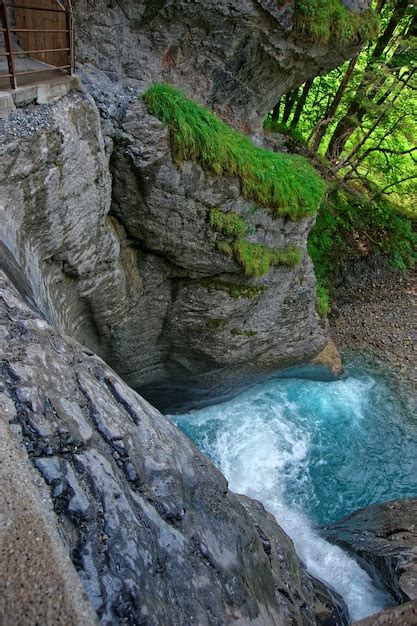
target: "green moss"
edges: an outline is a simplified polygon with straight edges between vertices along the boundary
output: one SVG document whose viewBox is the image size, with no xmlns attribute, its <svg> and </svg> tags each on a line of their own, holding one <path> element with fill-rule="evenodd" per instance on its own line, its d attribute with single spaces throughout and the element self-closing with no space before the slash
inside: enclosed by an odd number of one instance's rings
<svg viewBox="0 0 417 626">
<path fill-rule="evenodd" d="M 223 291 L 227 293 L 231 299 L 237 299 L 243 298 L 247 299 L 253 299 L 258 297 L 269 288 L 266 286 L 255 286 L 244 284 L 227 283 L 216 279 L 205 279 L 201 281 L 201 285 L 209 291 Z"/>
<path fill-rule="evenodd" d="M 169 127 L 170 131 L 172 154 L 178 165 L 187 160 L 193 160 L 199 162 L 203 168 L 213 174 L 237 176 L 240 180 L 242 194 L 262 206 L 268 207 L 278 216 L 287 216 L 293 219 L 299 219 L 315 213 L 323 196 L 325 186 L 323 181 L 307 160 L 300 156 L 273 152 L 255 146 L 248 137 L 236 131 L 216 117 L 213 113 L 184 96 L 182 92 L 168 84 L 157 84 L 150 87 L 143 96 L 149 112 Z"/>
<path fill-rule="evenodd" d="M 237 259 L 244 268 L 245 274 L 251 276 L 260 276 L 266 274 L 272 266 L 283 265 L 294 267 L 301 261 L 302 253 L 300 249 L 295 247 L 290 247 L 283 249 L 278 249 L 269 247 L 254 243 L 251 243 L 244 240 L 239 240 L 235 245 L 234 251 Z"/>
<path fill-rule="evenodd" d="M 353 43 L 357 42 L 362 43 L 372 38 L 378 31 L 379 25 L 377 15 L 371 10 L 359 13 L 351 11 L 344 6 L 340 0 L 297 0 L 295 14 L 295 30 L 305 38 L 315 42 L 324 44 L 333 41 L 343 44 Z"/>
<path fill-rule="evenodd" d="M 209 329 L 213 330 L 217 330 L 222 328 L 226 325 L 226 321 L 222 319 L 211 319 L 213 320 L 208 320 L 206 323 L 206 327 Z"/>
<path fill-rule="evenodd" d="M 247 330 L 243 331 L 235 328 L 230 331 L 232 335 L 237 336 L 239 336 L 252 337 L 257 335 L 257 332 L 252 330 Z"/>
<path fill-rule="evenodd" d="M 317 309 L 319 313 L 322 317 L 326 317 L 330 310 L 330 298 L 328 290 L 322 283 L 318 282 L 316 286 L 316 295 Z"/>
<path fill-rule="evenodd" d="M 217 240 L 216 245 L 217 249 L 222 253 L 228 256 L 232 256 L 233 254 L 233 248 L 231 243 L 226 241 L 221 240 Z"/>
<path fill-rule="evenodd" d="M 211 208 L 209 216 L 209 223 L 214 229 L 223 234 L 230 237 L 243 237 L 246 233 L 248 228 L 244 219 L 239 215 L 233 211 L 225 212 L 217 208 Z"/>
<path fill-rule="evenodd" d="M 216 207 L 210 210 L 210 224 L 218 231 L 233 238 L 233 242 L 221 240 L 216 242 L 216 246 L 219 251 L 228 256 L 234 256 L 244 269 L 246 275 L 253 276 L 261 276 L 267 273 L 272 266 L 283 265 L 293 267 L 300 262 L 302 254 L 300 249 L 295 247 L 291 247 L 280 249 L 270 247 L 255 243 L 252 243 L 243 238 L 244 234 L 253 234 L 250 228 L 245 222 L 243 218 L 237 214 L 232 212 L 224 212 Z"/>
</svg>

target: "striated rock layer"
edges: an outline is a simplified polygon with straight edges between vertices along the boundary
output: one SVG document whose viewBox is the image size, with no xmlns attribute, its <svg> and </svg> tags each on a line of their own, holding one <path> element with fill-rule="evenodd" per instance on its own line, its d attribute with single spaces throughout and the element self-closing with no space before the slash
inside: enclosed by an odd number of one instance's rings
<svg viewBox="0 0 417 626">
<path fill-rule="evenodd" d="M 27 569 L 28 578 L 18 577 L 19 587 L 0 594 L 0 614 L 3 624 L 24 624 L 40 619 L 44 624 L 95 623 L 95 618 L 85 602 L 67 558 L 69 554 L 92 605 L 103 624 L 207 624 L 274 625 L 323 623 L 338 613 L 320 584 L 310 579 L 302 569 L 290 540 L 260 504 L 230 492 L 223 476 L 173 424 L 128 387 L 101 359 L 79 344 L 56 331 L 23 302 L 4 274 L 0 274 L 1 339 L 1 386 L 2 418 L 1 429 L 10 445 L 0 447 L 0 469 L 10 466 L 10 452 L 16 448 L 20 436 L 23 444 L 17 453 L 15 472 L 18 490 L 6 498 L 7 507 L 14 500 L 25 514 L 7 518 L 7 544 L 3 543 L 4 530 L 0 526 L 0 549 L 18 562 L 25 558 L 32 567 L 39 553 L 50 562 L 49 574 L 53 574 L 57 550 L 65 554 L 52 582 L 47 575 L 33 583 L 32 569 Z M 33 621 L 11 615 L 10 592 L 19 604 L 20 613 L 34 616 Z M 65 586 L 64 604 L 56 608 L 56 583 Z M 30 497 L 19 502 L 24 480 L 30 486 Z M 24 478 L 33 475 L 32 463 L 46 482 Z M 31 604 L 43 591 L 45 604 L 40 608 Z M 45 548 L 40 540 L 60 545 Z M 72 615 L 71 603 L 78 601 L 78 606 Z M 10 583 L 0 576 L 0 586 Z M 59 526 L 59 538 L 55 530 L 55 519 Z M 32 535 L 35 546 L 27 544 Z M 315 606 L 321 615 L 316 619 Z"/>
<path fill-rule="evenodd" d="M 238 179 L 208 176 L 199 165 L 187 161 L 180 170 L 172 161 L 168 133 L 158 120 L 148 114 L 141 99 L 134 98 L 123 122 L 123 143 L 115 146 L 111 156 L 113 180 L 94 102 L 87 96 L 75 92 L 52 105 L 22 109 L 7 120 L 0 142 L 1 236 L 3 265 L 20 267 L 18 283 L 29 282 L 37 308 L 57 328 L 97 352 L 134 388 L 145 388 L 152 398 L 161 401 L 161 393 L 185 398 L 191 383 L 220 393 L 257 374 L 308 361 L 321 351 L 327 340 L 327 327 L 316 312 L 314 273 L 305 247 L 312 218 L 295 221 L 277 219 L 261 209 L 253 213 L 253 203 L 241 197 Z M 302 261 L 296 268 L 276 267 L 260 278 L 245 277 L 241 266 L 216 248 L 220 235 L 209 224 L 209 211 L 214 207 L 242 214 L 252 231 L 251 241 L 275 247 L 298 246 L 304 251 Z"/>
<path fill-rule="evenodd" d="M 75 0 L 79 62 L 100 70 L 115 83 L 130 84 L 141 91 L 151 83 L 163 80 L 176 85 L 218 112 L 229 122 L 246 130 L 260 131 L 264 114 L 275 105 L 279 97 L 313 76 L 337 66 L 358 51 L 361 42 L 355 41 L 343 45 L 337 36 L 324 43 L 308 41 L 300 35 L 294 27 L 295 0 L 280 2 L 276 0 L 213 0 L 206 2 L 199 0 L 127 0 L 123 2 L 100 0 Z M 343 0 L 350 10 L 360 12 L 370 7 L 369 0 Z"/>
</svg>

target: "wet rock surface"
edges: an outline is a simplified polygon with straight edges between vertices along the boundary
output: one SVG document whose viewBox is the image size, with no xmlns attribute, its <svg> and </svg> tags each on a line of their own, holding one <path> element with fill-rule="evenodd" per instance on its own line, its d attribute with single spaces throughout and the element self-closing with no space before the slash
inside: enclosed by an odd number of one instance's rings
<svg viewBox="0 0 417 626">
<path fill-rule="evenodd" d="M 413 601 L 400 605 L 377 614 L 373 615 L 366 619 L 355 622 L 355 626 L 415 626 L 417 623 L 417 602 Z"/>
<path fill-rule="evenodd" d="M 103 624 L 267 624 L 282 625 L 292 623 L 309 625 L 316 623 L 314 585 L 302 569 L 291 542 L 261 505 L 231 493 L 223 476 L 173 424 L 128 387 L 101 359 L 71 339 L 60 334 L 23 302 L 3 273 L 0 293 L 1 315 L 1 382 L 2 402 L 9 408 L 2 416 L 2 427 L 11 428 L 10 435 L 17 438 L 20 430 L 24 446 L 26 468 L 35 467 L 44 489 L 48 487 L 64 551 L 69 554 L 92 605 Z"/>
<path fill-rule="evenodd" d="M 328 540 L 337 544 L 355 556 L 364 567 L 376 578 L 399 604 L 411 600 L 417 600 L 417 500 L 400 500 L 371 506 L 354 513 L 336 523 L 324 528 L 323 533 Z"/>
</svg>

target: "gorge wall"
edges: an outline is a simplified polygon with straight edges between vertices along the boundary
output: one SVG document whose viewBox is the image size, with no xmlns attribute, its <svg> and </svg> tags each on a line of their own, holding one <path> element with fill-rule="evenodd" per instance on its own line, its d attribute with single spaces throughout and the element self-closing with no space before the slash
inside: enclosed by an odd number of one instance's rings
<svg viewBox="0 0 417 626">
<path fill-rule="evenodd" d="M 262 117 L 279 96 L 309 77 L 336 65 L 359 47 L 358 38 L 342 46 L 335 35 L 324 43 L 299 36 L 294 3 L 244 2 L 237 7 L 224 0 L 203 7 L 200 2 L 136 2 L 126 3 L 76 2 L 77 54 L 81 75 L 100 112 L 101 123 L 90 96 L 71 94 L 52 106 L 18 111 L 3 132 L 0 177 L 5 194 L 1 205 L 4 246 L 30 282 L 37 306 L 56 327 L 98 352 L 134 388 L 143 390 L 155 401 L 172 386 L 181 401 L 186 399 L 191 379 L 204 396 L 209 388 L 219 393 L 235 388 L 236 379 L 310 361 L 323 349 L 328 339 L 327 326 L 316 312 L 314 277 L 305 244 L 314 217 L 296 220 L 275 217 L 243 196 L 239 179 L 211 175 L 197 163 L 186 162 L 181 170 L 173 161 L 168 129 L 148 113 L 139 95 L 153 81 L 166 80 L 181 87 L 236 126 L 251 131 L 259 144 Z M 219 238 L 208 223 L 212 207 L 244 216 L 251 230 L 250 242 L 266 246 L 296 246 L 302 250 L 302 261 L 295 267 L 275 266 L 262 277 L 247 277 L 238 262 L 221 254 L 216 245 Z"/>
<path fill-rule="evenodd" d="M 76 1 L 77 55 L 86 93 L 77 90 L 49 105 L 22 107 L 0 124 L 0 199 L 2 287 L 2 366 L 1 389 L 8 437 L 22 441 L 19 449 L 28 472 L 35 467 L 42 477 L 42 498 L 59 525 L 62 547 L 71 560 L 102 623 L 255 624 L 316 624 L 335 609 L 322 586 L 305 575 L 289 539 L 258 504 L 230 493 L 224 478 L 173 425 L 127 386 L 145 390 L 156 400 L 173 388 L 186 400 L 185 389 L 198 384 L 205 390 L 236 390 L 236 380 L 282 367 L 310 363 L 328 341 L 327 326 L 316 312 L 314 275 L 305 242 L 315 217 L 275 217 L 244 196 L 239 178 L 211 175 L 199 163 L 188 159 L 180 169 L 173 159 L 169 129 L 148 112 L 140 96 L 152 81 L 164 80 L 178 86 L 237 127 L 249 131 L 260 145 L 262 116 L 281 94 L 356 52 L 358 39 L 342 46 L 335 37 L 324 43 L 298 38 L 293 2 L 190 2 Z M 276 266 L 260 277 L 246 276 L 240 263 L 218 250 L 218 234 L 209 222 L 212 209 L 243 217 L 250 227 L 250 242 L 257 245 L 301 248 L 301 261 L 294 267 Z M 40 492 L 36 481 L 30 488 L 35 498 Z"/>
</svg>

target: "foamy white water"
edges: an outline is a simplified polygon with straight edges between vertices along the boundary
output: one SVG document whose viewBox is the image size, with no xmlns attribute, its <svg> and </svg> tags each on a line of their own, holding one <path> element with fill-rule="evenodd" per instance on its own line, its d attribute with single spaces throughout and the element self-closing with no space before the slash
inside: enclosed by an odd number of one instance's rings
<svg viewBox="0 0 417 626">
<path fill-rule="evenodd" d="M 297 494 L 306 491 L 310 505 L 318 495 L 311 489 L 310 469 L 313 455 L 315 471 L 325 470 L 329 452 L 322 442 L 332 428 L 341 439 L 339 447 L 335 445 L 335 454 L 343 457 L 349 446 L 355 446 L 347 437 L 363 437 L 362 428 L 367 419 L 366 412 L 369 408 L 369 394 L 375 385 L 374 381 L 366 377 L 362 380 L 348 378 L 335 383 L 320 383 L 309 381 L 271 381 L 261 384 L 231 401 L 173 418 L 179 426 L 197 442 L 225 474 L 232 490 L 260 500 L 268 510 L 274 514 L 279 524 L 293 540 L 297 552 L 307 571 L 340 594 L 348 607 L 350 619 L 354 621 L 380 611 L 390 603 L 387 595 L 375 587 L 370 577 L 349 555 L 320 536 L 302 506 L 303 495 L 298 498 Z M 335 492 L 326 496 L 343 506 L 344 494 Z M 303 414 L 303 403 L 308 398 L 310 402 L 309 410 Z M 296 485 L 296 496 L 288 494 Z M 413 442 L 414 448 L 410 453 L 415 454 L 417 442 Z"/>
</svg>

